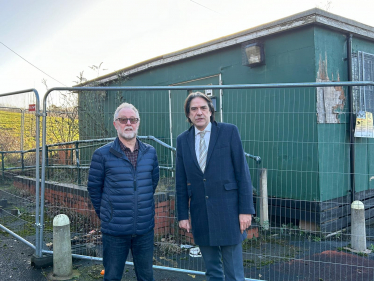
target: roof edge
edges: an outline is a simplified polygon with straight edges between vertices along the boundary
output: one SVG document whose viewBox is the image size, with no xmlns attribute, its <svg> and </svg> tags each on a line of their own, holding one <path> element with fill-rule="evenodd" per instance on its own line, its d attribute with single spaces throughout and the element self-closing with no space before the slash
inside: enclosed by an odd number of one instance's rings
<svg viewBox="0 0 374 281">
<path fill-rule="evenodd" d="M 147 69 L 184 59 L 205 53 L 228 47 L 258 38 L 290 30 L 300 27 L 312 24 L 317 24 L 322 25 L 345 32 L 355 34 L 359 36 L 374 40 L 374 28 L 370 26 L 358 22 L 317 8 L 315 8 L 302 12 L 248 29 L 229 35 L 209 41 L 177 51 L 152 58 L 96 78 L 77 85 L 74 87 L 83 86 L 87 86 L 95 82 L 100 84 L 118 79 L 121 76 L 126 76 L 143 71 Z"/>
</svg>

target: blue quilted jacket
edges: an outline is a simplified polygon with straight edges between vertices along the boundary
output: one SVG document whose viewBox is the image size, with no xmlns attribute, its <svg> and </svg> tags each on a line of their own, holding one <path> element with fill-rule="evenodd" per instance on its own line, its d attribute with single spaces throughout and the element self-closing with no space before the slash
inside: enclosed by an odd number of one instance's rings
<svg viewBox="0 0 374 281">
<path fill-rule="evenodd" d="M 139 146 L 139 151 L 136 170 L 133 168 L 132 164 L 121 149 L 119 144 L 120 140 L 116 137 L 115 141 L 101 147 L 94 152 L 89 172 L 88 183 L 87 188 L 94 208 L 101 221 L 101 231 L 106 234 L 115 236 L 130 235 L 142 235 L 154 228 L 154 200 L 153 196 L 159 180 L 159 168 L 157 158 L 156 151 L 153 147 L 138 140 Z"/>
</svg>

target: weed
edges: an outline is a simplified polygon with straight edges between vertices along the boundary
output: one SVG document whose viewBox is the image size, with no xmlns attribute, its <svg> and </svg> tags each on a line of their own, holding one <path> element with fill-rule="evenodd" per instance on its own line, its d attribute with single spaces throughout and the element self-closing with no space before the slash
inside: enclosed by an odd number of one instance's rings
<svg viewBox="0 0 374 281">
<path fill-rule="evenodd" d="M 251 267 L 255 262 L 255 261 L 250 259 L 247 259 L 243 260 L 243 265 L 247 267 Z"/>
<path fill-rule="evenodd" d="M 348 252 L 348 250 L 343 247 L 338 247 L 337 250 L 343 252 Z"/>
<path fill-rule="evenodd" d="M 322 240 L 321 237 L 317 236 L 314 236 L 312 240 L 315 242 L 320 242 Z"/>
<path fill-rule="evenodd" d="M 259 263 L 256 267 L 258 269 L 262 268 L 261 267 L 273 264 L 275 261 L 273 260 L 268 259 L 270 260 L 264 260 Z"/>
<path fill-rule="evenodd" d="M 166 242 L 156 242 L 155 245 L 158 246 L 160 253 L 161 254 L 165 256 L 169 255 L 178 254 L 182 252 L 182 250 L 180 246 L 178 244 Z"/>
</svg>

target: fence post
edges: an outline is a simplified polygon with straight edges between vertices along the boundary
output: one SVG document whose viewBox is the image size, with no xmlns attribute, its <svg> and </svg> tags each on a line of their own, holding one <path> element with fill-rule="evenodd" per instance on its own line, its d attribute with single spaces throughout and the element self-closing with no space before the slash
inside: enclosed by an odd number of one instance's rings
<svg viewBox="0 0 374 281">
<path fill-rule="evenodd" d="M 267 181 L 267 169 L 263 168 L 265 169 L 261 169 L 260 180 L 260 223 L 262 227 L 266 230 L 270 229 L 269 228 L 268 204 L 268 200 Z"/>
<path fill-rule="evenodd" d="M 24 120 L 25 110 L 21 109 L 21 141 L 20 148 L 22 152 L 24 149 Z"/>
<path fill-rule="evenodd" d="M 45 167 L 47 170 L 47 179 L 48 179 L 50 178 L 48 166 L 49 166 L 49 162 L 48 151 L 48 146 L 45 146 Z"/>
<path fill-rule="evenodd" d="M 80 170 L 79 153 L 79 143 L 78 140 L 75 144 L 76 157 L 77 173 L 78 181 L 78 185 L 81 185 L 81 174 Z"/>
<path fill-rule="evenodd" d="M 24 170 L 24 166 L 25 168 L 24 161 L 24 153 L 25 152 L 21 151 L 21 168 L 23 172 Z"/>
<path fill-rule="evenodd" d="M 357 251 L 362 252 L 366 251 L 366 239 L 365 216 L 365 211 L 364 204 L 360 201 L 354 201 L 351 205 L 351 246 L 353 250 Z"/>
<path fill-rule="evenodd" d="M 72 148 L 68 151 L 70 151 L 70 162 L 72 166 L 74 162 L 74 148 L 70 147 Z"/>
<path fill-rule="evenodd" d="M 5 179 L 5 175 L 4 170 L 5 170 L 4 157 L 4 152 L 1 152 L 2 166 L 2 175 L 3 181 Z"/>
</svg>

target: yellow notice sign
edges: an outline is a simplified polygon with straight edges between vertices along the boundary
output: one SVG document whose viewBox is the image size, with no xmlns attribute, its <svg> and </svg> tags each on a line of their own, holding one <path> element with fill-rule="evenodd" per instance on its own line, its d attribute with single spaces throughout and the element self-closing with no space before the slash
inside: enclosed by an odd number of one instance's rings
<svg viewBox="0 0 374 281">
<path fill-rule="evenodd" d="M 357 115 L 355 133 L 354 137 L 374 138 L 373 118 L 373 114 L 370 112 L 359 112 Z"/>
</svg>

